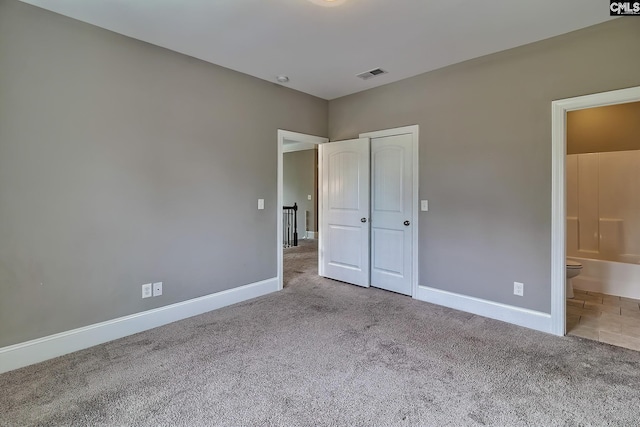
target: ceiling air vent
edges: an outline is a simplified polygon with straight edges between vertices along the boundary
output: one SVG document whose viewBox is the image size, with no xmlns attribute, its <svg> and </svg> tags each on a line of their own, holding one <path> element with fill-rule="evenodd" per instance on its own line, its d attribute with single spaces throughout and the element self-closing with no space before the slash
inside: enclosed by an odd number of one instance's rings
<svg viewBox="0 0 640 427">
<path fill-rule="evenodd" d="M 377 69 L 370 70 L 359 74 L 356 76 L 362 79 L 365 80 L 375 77 L 379 75 L 385 74 L 388 72 L 380 68 L 376 68 Z"/>
</svg>

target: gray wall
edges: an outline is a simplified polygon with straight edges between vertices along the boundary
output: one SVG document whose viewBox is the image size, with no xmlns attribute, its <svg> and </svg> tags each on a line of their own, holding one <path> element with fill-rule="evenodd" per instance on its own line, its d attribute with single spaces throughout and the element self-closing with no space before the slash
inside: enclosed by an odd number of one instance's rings
<svg viewBox="0 0 640 427">
<path fill-rule="evenodd" d="M 297 202 L 299 208 L 298 213 L 298 235 L 300 239 L 305 236 L 305 211 L 309 211 L 308 218 L 308 231 L 315 231 L 316 186 L 317 164 L 316 156 L 317 150 L 313 149 L 284 153 L 283 156 L 283 202 L 285 206 L 290 206 Z M 308 195 L 312 195 L 312 200 L 308 200 Z"/>
<path fill-rule="evenodd" d="M 623 18 L 562 36 L 452 66 L 381 87 L 331 101 L 329 105 L 329 133 L 331 140 L 352 138 L 362 132 L 414 124 L 420 124 L 420 198 L 430 200 L 430 211 L 420 213 L 420 284 L 457 293 L 550 313 L 551 181 L 551 100 L 640 85 L 640 56 L 638 52 L 640 21 L 632 18 Z M 513 281 L 525 282 L 524 297 L 513 296 Z"/>
<path fill-rule="evenodd" d="M 13 0 L 0 0 L 0 347 L 270 278 L 276 276 L 276 234 L 277 128 L 318 135 L 327 135 L 327 102 L 285 88 L 84 24 Z M 141 300 L 141 284 L 156 281 L 164 281 L 164 296 Z M 265 198 L 267 210 L 257 211 L 257 198 Z"/>
</svg>

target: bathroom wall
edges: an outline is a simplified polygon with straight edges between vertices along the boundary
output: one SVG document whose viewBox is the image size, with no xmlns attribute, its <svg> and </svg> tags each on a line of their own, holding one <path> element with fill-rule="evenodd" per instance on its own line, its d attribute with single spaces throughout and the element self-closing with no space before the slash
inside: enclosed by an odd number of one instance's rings
<svg viewBox="0 0 640 427">
<path fill-rule="evenodd" d="M 567 154 L 575 154 L 633 150 L 640 150 L 640 102 L 626 103 L 567 112 Z"/>
<path fill-rule="evenodd" d="M 567 155 L 567 256 L 635 264 L 640 264 L 640 150 L 598 153 L 576 154 Z"/>
</svg>

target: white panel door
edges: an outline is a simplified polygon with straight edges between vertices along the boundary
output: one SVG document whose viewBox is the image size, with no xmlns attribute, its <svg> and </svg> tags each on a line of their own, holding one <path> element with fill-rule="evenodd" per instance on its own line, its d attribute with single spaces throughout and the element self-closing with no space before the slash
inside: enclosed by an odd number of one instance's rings
<svg viewBox="0 0 640 427">
<path fill-rule="evenodd" d="M 412 157 L 413 139 L 411 134 L 405 134 L 371 139 L 371 286 L 407 295 L 412 295 L 412 249 L 413 185 Z"/>
<path fill-rule="evenodd" d="M 321 195 L 322 199 L 322 218 L 319 240 L 320 274 L 325 277 L 365 287 L 369 287 L 369 172 L 369 138 L 350 140 L 321 144 L 322 172 Z"/>
</svg>

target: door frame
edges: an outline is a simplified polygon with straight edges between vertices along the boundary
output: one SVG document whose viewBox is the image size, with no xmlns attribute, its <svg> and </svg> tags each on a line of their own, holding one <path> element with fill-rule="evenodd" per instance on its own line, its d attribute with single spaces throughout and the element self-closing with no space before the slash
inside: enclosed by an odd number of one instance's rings
<svg viewBox="0 0 640 427">
<path fill-rule="evenodd" d="M 277 233 L 276 244 L 277 242 L 277 270 L 278 290 L 283 290 L 283 230 L 282 217 L 283 195 L 283 148 L 285 140 L 292 141 L 299 143 L 308 143 L 318 145 L 329 142 L 328 138 L 278 129 L 277 134 L 277 200 L 276 211 Z M 319 216 L 322 208 L 320 198 L 317 199 Z M 319 167 L 318 183 L 320 181 L 320 175 L 321 171 Z M 321 218 L 318 218 L 318 224 L 319 222 Z"/>
<path fill-rule="evenodd" d="M 564 336 L 566 332 L 566 235 L 566 124 L 567 112 L 577 110 L 640 101 L 640 86 L 629 88 L 558 100 L 552 102 L 552 149 L 551 240 L 551 333 L 555 335 Z"/>
<path fill-rule="evenodd" d="M 413 181 L 412 197 L 413 203 L 411 223 L 415 225 L 412 230 L 412 261 L 411 259 L 412 270 L 411 297 L 416 298 L 418 294 L 419 278 L 418 279 L 419 262 L 419 203 L 419 124 L 395 128 L 362 133 L 358 137 L 370 139 L 400 135 L 411 134 L 413 142 L 413 163 L 412 167 Z"/>
</svg>

